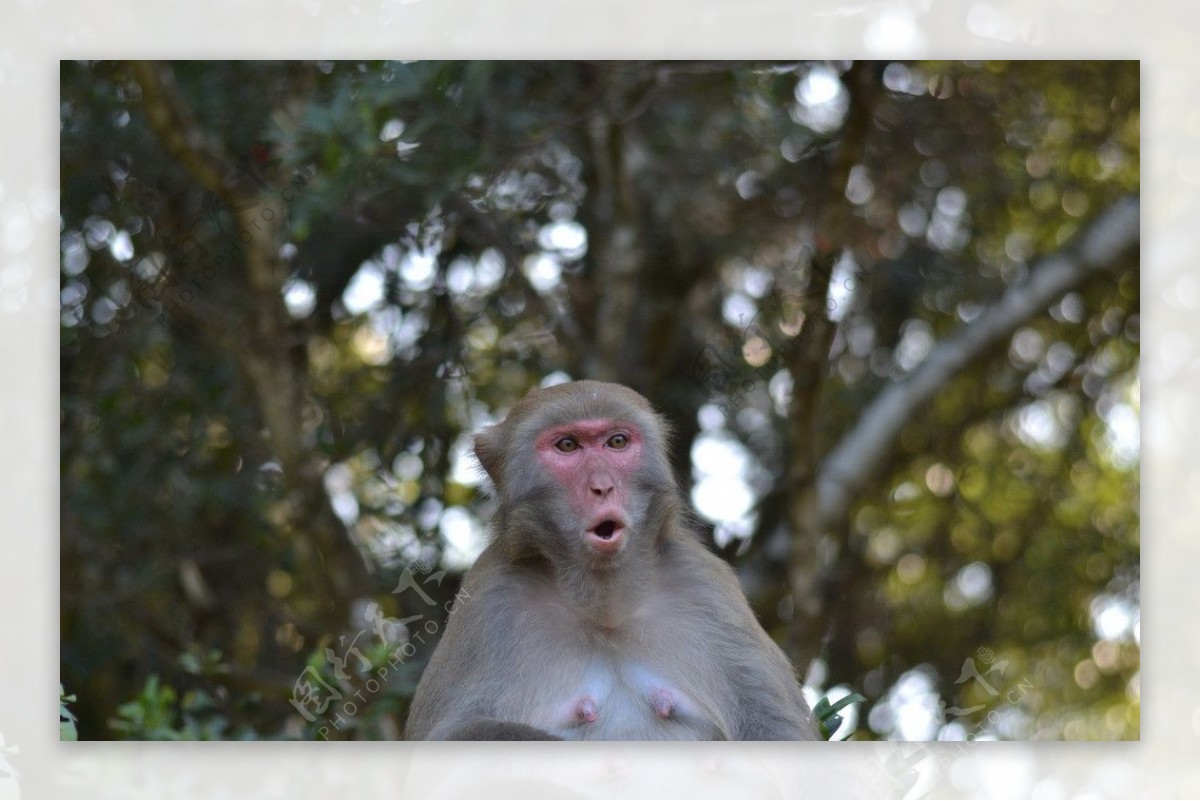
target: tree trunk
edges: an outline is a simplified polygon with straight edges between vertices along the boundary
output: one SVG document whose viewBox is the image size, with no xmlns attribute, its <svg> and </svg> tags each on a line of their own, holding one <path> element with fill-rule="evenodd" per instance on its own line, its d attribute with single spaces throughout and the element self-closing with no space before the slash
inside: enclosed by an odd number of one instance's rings
<svg viewBox="0 0 1200 801">
<path fill-rule="evenodd" d="M 305 426 L 306 406 L 311 402 L 306 366 L 294 351 L 294 343 L 303 341 L 284 303 L 282 289 L 289 271 L 278 255 L 286 237 L 286 207 L 281 190 L 236 164 L 221 144 L 198 125 L 174 83 L 173 72 L 163 63 L 136 62 L 130 68 L 143 89 L 145 112 L 159 139 L 197 183 L 214 194 L 235 214 L 245 274 L 233 277 L 244 285 L 245 304 L 241 310 L 225 309 L 217 316 L 199 315 L 195 320 L 217 349 L 226 353 L 240 368 L 255 393 L 263 423 L 269 433 L 271 451 L 281 467 L 286 491 L 278 524 L 296 556 L 298 587 L 294 597 L 315 605 L 302 616 L 316 622 L 313 637 L 334 637 L 350 624 L 349 611 L 352 599 L 377 590 L 349 532 L 334 513 L 323 483 L 324 461 L 316 451 L 314 436 Z"/>
</svg>

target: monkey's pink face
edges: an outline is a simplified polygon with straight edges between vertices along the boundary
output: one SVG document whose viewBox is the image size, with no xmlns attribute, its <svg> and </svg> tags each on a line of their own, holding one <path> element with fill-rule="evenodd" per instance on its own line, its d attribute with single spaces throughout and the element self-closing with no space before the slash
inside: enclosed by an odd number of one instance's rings
<svg viewBox="0 0 1200 801">
<path fill-rule="evenodd" d="M 599 557 L 615 556 L 624 546 L 627 528 L 631 522 L 630 493 L 629 489 L 640 462 L 645 439 L 639 428 L 628 422 L 604 419 L 589 419 L 548 427 L 538 434 L 535 445 L 538 461 L 562 487 L 579 523 L 584 544 Z"/>
</svg>

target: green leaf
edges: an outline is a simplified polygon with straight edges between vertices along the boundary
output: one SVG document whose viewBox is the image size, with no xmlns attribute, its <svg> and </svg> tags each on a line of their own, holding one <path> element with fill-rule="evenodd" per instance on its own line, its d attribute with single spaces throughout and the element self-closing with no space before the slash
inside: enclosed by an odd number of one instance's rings
<svg viewBox="0 0 1200 801">
<path fill-rule="evenodd" d="M 828 740 L 838 729 L 843 721 L 843 717 L 836 713 L 854 703 L 865 702 L 867 698 L 857 693 L 851 693 L 832 704 L 827 697 L 821 698 L 814 707 L 813 711 L 818 720 L 822 735 Z"/>
<path fill-rule="evenodd" d="M 78 741 L 77 718 L 69 709 L 67 704 L 76 702 L 76 695 L 66 695 L 61 682 L 60 685 L 60 741 Z"/>
</svg>

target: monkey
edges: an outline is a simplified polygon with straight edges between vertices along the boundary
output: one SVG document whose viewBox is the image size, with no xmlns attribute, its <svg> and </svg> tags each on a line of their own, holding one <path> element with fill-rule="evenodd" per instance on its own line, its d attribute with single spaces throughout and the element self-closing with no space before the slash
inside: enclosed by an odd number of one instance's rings
<svg viewBox="0 0 1200 801">
<path fill-rule="evenodd" d="M 474 452 L 497 492 L 489 543 L 465 577 L 441 638 L 418 684 L 404 729 L 408 740 L 821 740 L 792 664 L 755 618 L 731 568 L 710 551 L 688 524 L 688 512 L 668 462 L 668 426 L 644 397 L 622 384 L 575 381 L 533 390 L 516 403 L 503 421 L 475 435 Z"/>
</svg>

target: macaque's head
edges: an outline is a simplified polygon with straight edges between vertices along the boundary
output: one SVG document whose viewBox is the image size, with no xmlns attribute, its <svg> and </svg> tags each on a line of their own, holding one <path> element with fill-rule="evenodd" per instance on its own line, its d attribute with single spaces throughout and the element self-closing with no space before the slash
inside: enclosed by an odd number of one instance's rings
<svg viewBox="0 0 1200 801">
<path fill-rule="evenodd" d="M 477 435 L 474 451 L 497 488 L 502 509 L 525 541 L 511 545 L 532 546 L 554 561 L 563 559 L 600 568 L 616 563 L 626 549 L 649 543 L 655 533 L 646 529 L 651 500 L 676 492 L 666 455 L 666 426 L 641 395 L 619 384 L 581 381 L 533 390 L 516 404 L 503 422 Z"/>
</svg>

